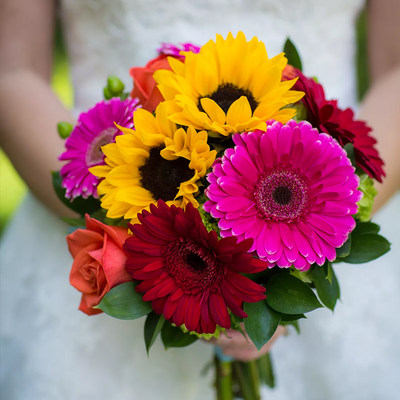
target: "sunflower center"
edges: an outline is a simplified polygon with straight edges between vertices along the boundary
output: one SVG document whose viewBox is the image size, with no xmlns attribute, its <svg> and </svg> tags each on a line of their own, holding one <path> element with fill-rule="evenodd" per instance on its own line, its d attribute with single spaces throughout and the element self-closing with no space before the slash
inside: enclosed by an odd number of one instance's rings
<svg viewBox="0 0 400 400">
<path fill-rule="evenodd" d="M 150 155 L 145 164 L 138 169 L 141 175 L 141 185 L 146 189 L 152 193 L 154 199 L 158 200 L 159 199 L 166 201 L 174 200 L 178 192 L 180 184 L 192 178 L 193 176 L 193 172 L 189 167 L 189 160 L 182 158 L 171 161 L 163 158 L 160 153 L 164 146 L 158 146 L 160 147 L 155 147 L 150 150 Z"/>
<path fill-rule="evenodd" d="M 117 131 L 117 129 L 113 127 L 109 127 L 98 134 L 93 140 L 88 147 L 86 154 L 86 163 L 88 167 L 94 166 L 102 163 L 104 159 L 104 154 L 101 149 L 101 147 L 107 144 L 112 143 L 115 135 Z"/>
<path fill-rule="evenodd" d="M 254 194 L 254 198 L 259 211 L 263 215 L 264 219 L 279 222 L 279 221 L 288 223 L 296 221 L 306 214 L 309 209 L 310 203 L 310 188 L 308 180 L 305 176 L 297 171 L 293 170 L 278 169 L 269 171 L 260 176 L 259 180 L 255 188 Z"/>
<path fill-rule="evenodd" d="M 253 95 L 249 90 L 240 88 L 230 83 L 222 83 L 217 89 L 217 90 L 210 95 L 203 97 L 208 97 L 217 103 L 226 114 L 233 102 L 239 99 L 240 97 L 245 96 L 247 99 L 251 108 L 252 112 L 254 112 L 258 105 L 258 103 L 255 99 Z M 200 98 L 198 106 L 199 110 L 204 112 L 204 111 L 200 103 Z"/>
<path fill-rule="evenodd" d="M 178 239 L 167 246 L 165 253 L 166 266 L 170 275 L 173 277 L 177 285 L 187 293 L 196 293 L 210 290 L 222 279 L 223 275 L 222 269 L 218 260 L 209 250 L 194 242 L 189 239 Z"/>
</svg>

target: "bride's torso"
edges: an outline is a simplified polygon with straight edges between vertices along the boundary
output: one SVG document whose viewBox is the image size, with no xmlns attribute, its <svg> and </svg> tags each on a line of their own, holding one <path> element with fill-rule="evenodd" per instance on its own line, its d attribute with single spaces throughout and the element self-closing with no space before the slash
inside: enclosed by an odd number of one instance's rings
<svg viewBox="0 0 400 400">
<path fill-rule="evenodd" d="M 354 66 L 355 32 L 354 22 L 364 0 L 335 0 L 331 1 L 311 0 L 207 0 L 201 1 L 171 0 L 167 1 L 151 0 L 134 1 L 130 0 L 84 0 L 62 0 L 62 15 L 70 58 L 76 99 L 76 107 L 80 109 L 89 107 L 100 99 L 107 75 L 116 74 L 131 88 L 128 69 L 133 66 L 142 66 L 153 57 L 161 42 L 181 43 L 189 41 L 200 45 L 215 37 L 216 32 L 225 36 L 229 32 L 243 31 L 249 40 L 253 35 L 264 41 L 270 57 L 280 53 L 287 36 L 295 43 L 303 59 L 304 70 L 307 75 L 317 76 L 326 88 L 328 97 L 339 98 L 342 105 L 355 104 L 355 79 Z"/>
<path fill-rule="evenodd" d="M 2 376 L 6 393 L 20 393 L 14 397 L 4 398 L 41 399 L 99 398 L 150 399 L 154 386 L 165 395 L 152 398 L 166 398 L 209 399 L 208 382 L 200 381 L 197 374 L 212 352 L 205 345 L 197 344 L 191 349 L 163 352 L 159 343 L 153 348 L 148 362 L 142 337 L 142 322 L 121 322 L 104 316 L 88 317 L 78 311 L 79 295 L 68 283 L 68 273 L 71 262 L 64 240 L 67 231 L 64 225 L 32 199 L 27 199 L 5 235 L 2 245 L 2 340 L 6 343 L 8 368 Z M 208 0 L 202 1 L 172 0 L 167 1 L 153 0 L 61 0 L 61 11 L 74 87 L 76 109 L 81 111 L 100 101 L 107 76 L 113 74 L 119 76 L 130 91 L 129 67 L 143 65 L 154 56 L 161 42 L 181 43 L 190 41 L 200 45 L 220 34 L 242 30 L 249 40 L 253 35 L 264 41 L 270 57 L 280 53 L 287 36 L 295 43 L 302 57 L 305 74 L 316 76 L 325 87 L 328 98 L 338 98 L 342 106 L 355 105 L 355 74 L 354 70 L 355 38 L 354 22 L 364 0 L 252 0 Z M 352 321 L 351 304 L 346 304 L 346 313 L 340 308 L 334 318 L 326 311 L 306 321 L 304 334 L 281 340 L 275 349 L 280 386 L 277 391 L 268 393 L 267 398 L 280 399 L 334 399 L 338 398 L 365 399 L 362 394 L 358 397 L 345 388 L 339 393 L 331 388 L 334 383 L 339 387 L 347 370 L 343 368 L 322 368 L 323 358 L 334 362 L 337 352 L 342 352 L 340 361 L 347 364 L 346 354 L 357 341 L 356 333 L 362 334 L 362 323 L 353 328 L 354 333 L 347 342 L 349 348 L 339 347 L 340 333 Z M 359 279 L 356 275 L 344 282 L 344 295 L 355 292 L 351 284 Z M 315 355 L 314 335 L 319 338 L 318 347 L 325 354 Z M 313 371 L 305 371 L 304 360 L 308 362 Z M 368 374 L 364 380 L 366 385 L 375 374 Z M 282 385 L 290 372 L 290 385 Z M 22 390 L 18 381 L 25 382 Z M 15 269 L 16 253 L 19 262 Z M 19 250 L 24 243 L 24 253 Z"/>
</svg>

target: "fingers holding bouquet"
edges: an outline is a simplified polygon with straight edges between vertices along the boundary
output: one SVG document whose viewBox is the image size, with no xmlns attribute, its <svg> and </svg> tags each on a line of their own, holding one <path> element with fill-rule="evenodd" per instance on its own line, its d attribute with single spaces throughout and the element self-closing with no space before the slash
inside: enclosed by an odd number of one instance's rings
<svg viewBox="0 0 400 400">
<path fill-rule="evenodd" d="M 258 350 L 247 334 L 234 329 L 229 329 L 224 333 L 220 335 L 218 339 L 214 338 L 209 340 L 208 342 L 221 348 L 221 350 L 224 355 L 240 361 L 246 362 L 255 360 L 269 353 L 273 347 L 274 344 L 280 337 L 288 334 L 288 328 L 280 324 L 271 338 L 271 339 Z"/>
</svg>

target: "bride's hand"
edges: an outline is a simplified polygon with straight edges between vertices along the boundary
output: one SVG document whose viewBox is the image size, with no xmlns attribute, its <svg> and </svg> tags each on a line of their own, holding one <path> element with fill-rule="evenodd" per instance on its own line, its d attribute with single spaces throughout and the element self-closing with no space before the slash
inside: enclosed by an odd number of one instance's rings
<svg viewBox="0 0 400 400">
<path fill-rule="evenodd" d="M 282 326 L 278 326 L 277 330 L 269 341 L 258 351 L 255 346 L 247 335 L 243 336 L 243 334 L 237 330 L 231 329 L 226 330 L 225 334 L 222 333 L 218 339 L 210 339 L 208 342 L 220 347 L 224 355 L 229 356 L 237 360 L 246 362 L 254 360 L 269 352 L 271 349 L 274 342 L 282 335 L 287 334 L 287 329 Z"/>
</svg>

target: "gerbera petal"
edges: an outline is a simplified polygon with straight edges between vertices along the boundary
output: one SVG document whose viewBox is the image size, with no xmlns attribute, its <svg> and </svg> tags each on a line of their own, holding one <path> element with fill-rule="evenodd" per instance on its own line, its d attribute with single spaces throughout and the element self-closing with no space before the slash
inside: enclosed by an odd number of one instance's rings
<svg viewBox="0 0 400 400">
<path fill-rule="evenodd" d="M 250 251 L 256 251 L 260 258 L 281 267 L 287 267 L 291 264 L 302 270 L 308 269 L 310 264 L 323 262 L 324 258 L 332 259 L 335 247 L 340 247 L 354 228 L 354 219 L 350 216 L 357 212 L 357 202 L 361 195 L 357 189 L 358 181 L 343 149 L 328 135 L 320 133 L 307 122 L 298 123 L 290 120 L 286 125 L 276 122 L 269 124 L 267 133 L 259 130 L 234 136 L 235 147 L 228 149 L 208 177 L 212 185 L 212 192 L 204 206 L 218 222 L 223 238 L 232 235 L 254 239 Z"/>
</svg>

